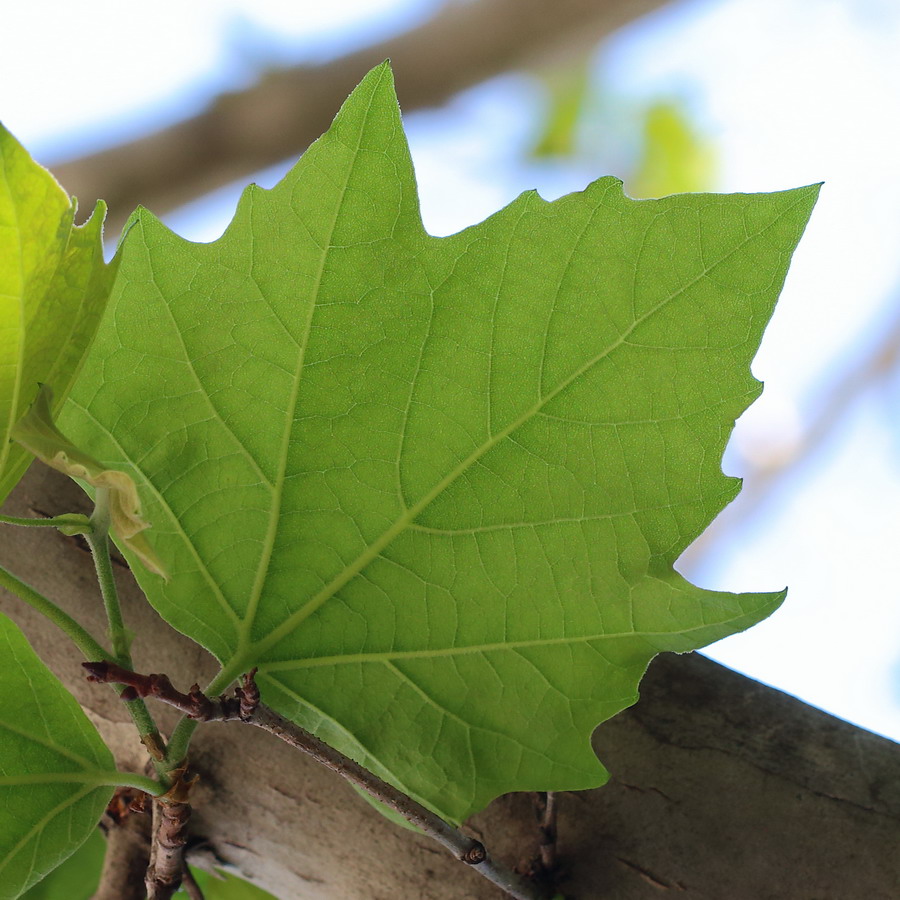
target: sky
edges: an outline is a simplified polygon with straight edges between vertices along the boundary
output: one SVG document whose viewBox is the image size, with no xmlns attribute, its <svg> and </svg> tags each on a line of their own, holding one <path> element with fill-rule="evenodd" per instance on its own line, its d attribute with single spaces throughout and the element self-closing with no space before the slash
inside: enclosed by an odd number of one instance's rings
<svg viewBox="0 0 900 900">
<path fill-rule="evenodd" d="M 844 372 L 865 355 L 897 314 L 900 187 L 895 165 L 900 136 L 900 5 L 888 0 L 688 0 L 625 28 L 588 58 L 597 89 L 625 110 L 657 97 L 676 97 L 709 140 L 718 161 L 717 191 L 766 192 L 824 180 L 820 201 L 794 260 L 783 295 L 753 368 L 766 391 L 739 423 L 724 465 L 729 474 L 747 475 L 745 494 L 753 494 L 752 465 L 791 456 L 798 437 Z M 769 621 L 709 649 L 712 657 L 862 726 L 900 740 L 900 554 L 896 550 L 900 504 L 900 431 L 896 425 L 900 383 L 895 372 L 866 392 L 835 433 L 759 511 L 744 516 L 738 499 L 727 527 L 678 567 L 703 587 L 738 591 L 790 589 L 786 603 Z M 0 118 L 43 162 L 72 156 L 197 111 L 217 92 L 248 83 L 261 59 L 289 62 L 322 60 L 424 19 L 434 0 L 359 0 L 334 4 L 157 0 L 152 6 L 114 2 L 68 3 L 32 0 L 7 14 L 8 33 L 41 37 L 8 42 L 0 61 Z M 528 73 L 507 75 L 459 95 L 442 108 L 410 114 L 406 121 L 427 227 L 434 234 L 448 234 L 483 218 L 532 186 L 548 198 L 580 188 L 597 175 L 628 173 L 602 168 L 618 160 L 610 145 L 629 138 L 627 121 L 616 130 L 601 118 L 586 124 L 585 144 L 576 159 L 554 164 L 529 158 L 547 100 L 539 79 Z M 232 186 L 167 217 L 174 229 L 194 240 L 213 240 L 229 220 L 241 186 Z M 255 177 L 263 186 L 275 182 L 288 163 Z"/>
</svg>

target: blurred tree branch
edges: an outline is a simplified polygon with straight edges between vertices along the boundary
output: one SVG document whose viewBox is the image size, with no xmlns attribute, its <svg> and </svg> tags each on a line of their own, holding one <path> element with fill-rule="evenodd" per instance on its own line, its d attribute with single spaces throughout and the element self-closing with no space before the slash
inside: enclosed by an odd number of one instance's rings
<svg viewBox="0 0 900 900">
<path fill-rule="evenodd" d="M 221 95 L 201 114 L 136 140 L 53 167 L 64 188 L 79 198 L 81 209 L 92 209 L 96 199 L 106 199 L 110 209 L 108 228 L 117 230 L 134 207 L 141 203 L 160 215 L 202 194 L 301 152 L 323 132 L 345 98 L 368 69 L 389 56 L 392 60 L 404 111 L 440 104 L 459 91 L 498 74 L 576 45 L 595 43 L 618 28 L 665 4 L 665 0 L 538 0 L 450 0 L 426 23 L 405 33 L 321 65 L 271 70 L 246 90 Z"/>
</svg>

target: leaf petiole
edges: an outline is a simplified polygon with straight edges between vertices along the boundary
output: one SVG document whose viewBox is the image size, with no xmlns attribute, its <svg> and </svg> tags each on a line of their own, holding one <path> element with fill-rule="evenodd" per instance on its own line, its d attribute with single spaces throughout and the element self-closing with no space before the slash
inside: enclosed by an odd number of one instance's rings
<svg viewBox="0 0 900 900">
<path fill-rule="evenodd" d="M 127 668 L 131 668 L 130 639 L 123 620 L 111 562 L 109 540 L 110 512 L 109 513 L 110 489 L 101 487 L 96 490 L 94 512 L 90 520 L 93 531 L 85 536 L 92 554 L 107 617 L 110 637 L 115 660 Z"/>
<path fill-rule="evenodd" d="M 26 527 L 52 527 L 59 528 L 64 534 L 71 536 L 78 534 L 89 534 L 93 529 L 90 519 L 82 514 L 71 513 L 52 517 L 29 518 L 0 515 L 0 524 L 7 524 Z"/>
<path fill-rule="evenodd" d="M 8 787 L 39 784 L 66 783 L 76 783 L 99 787 L 104 786 L 122 786 L 131 787 L 157 797 L 165 791 L 165 786 L 146 776 L 135 773 L 114 770 L 106 772 L 102 771 L 92 772 L 63 772 L 8 775 L 0 776 L 0 786 Z"/>
<path fill-rule="evenodd" d="M 18 578 L 0 565 L 0 585 L 17 596 L 60 628 L 73 642 L 87 659 L 114 659 L 113 655 L 96 641 L 94 637 L 74 619 L 48 598 Z"/>
</svg>

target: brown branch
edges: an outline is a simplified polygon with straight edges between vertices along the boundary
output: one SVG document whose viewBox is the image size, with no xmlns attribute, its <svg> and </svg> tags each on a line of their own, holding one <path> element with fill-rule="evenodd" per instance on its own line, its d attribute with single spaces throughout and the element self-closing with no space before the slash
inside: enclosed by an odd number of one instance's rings
<svg viewBox="0 0 900 900">
<path fill-rule="evenodd" d="M 256 669 L 244 676 L 241 688 L 237 689 L 233 697 L 208 698 L 200 689 L 198 684 L 192 685 L 188 693 L 179 692 L 164 673 L 143 675 L 124 668 L 110 661 L 82 662 L 82 666 L 88 673 L 87 680 L 97 683 L 109 683 L 126 685 L 120 697 L 125 700 L 153 697 L 181 711 L 190 718 L 205 721 L 226 721 L 244 718 L 252 713 L 259 701 L 259 693 L 254 680 Z"/>
<path fill-rule="evenodd" d="M 245 90 L 220 96 L 201 114 L 144 137 L 52 168 L 60 181 L 80 202 L 82 209 L 92 209 L 96 199 L 106 199 L 110 209 L 109 229 L 118 229 L 135 206 L 142 203 L 160 215 L 211 190 L 298 154 L 323 132 L 348 94 L 370 68 L 390 56 L 396 71 L 402 105 L 406 111 L 439 105 L 461 90 L 576 42 L 589 46 L 621 26 L 665 4 L 666 0 L 554 0 L 476 0 L 446 3 L 431 20 L 411 31 L 318 66 L 303 66 L 271 71 Z"/>
<path fill-rule="evenodd" d="M 428 809 L 307 731 L 259 702 L 259 692 L 254 680 L 255 670 L 243 676 L 241 686 L 236 689 L 233 697 L 206 698 L 195 684 L 188 693 L 179 692 L 165 675 L 144 675 L 126 670 L 111 662 L 91 662 L 81 664 L 89 673 L 89 680 L 100 683 L 121 683 L 129 686 L 136 696 L 153 697 L 180 710 L 189 717 L 209 721 L 240 721 L 263 729 L 310 756 L 404 818 L 516 900 L 542 900 L 547 896 L 544 888 L 526 879 L 490 858 L 482 842 L 465 835 Z"/>
<path fill-rule="evenodd" d="M 191 809 L 188 799 L 193 781 L 185 779 L 184 769 L 171 773 L 173 785 L 165 795 L 153 799 L 153 840 L 149 865 L 146 871 L 145 883 L 148 900 L 170 900 L 181 885 L 187 867 L 184 858 L 184 848 L 187 841 L 187 830 Z"/>
</svg>

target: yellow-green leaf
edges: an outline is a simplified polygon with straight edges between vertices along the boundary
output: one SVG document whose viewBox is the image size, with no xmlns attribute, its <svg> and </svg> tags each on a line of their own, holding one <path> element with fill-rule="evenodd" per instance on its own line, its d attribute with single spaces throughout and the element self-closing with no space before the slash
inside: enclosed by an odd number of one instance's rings
<svg viewBox="0 0 900 900">
<path fill-rule="evenodd" d="M 47 170 L 35 163 L 13 136 L 0 125 L 0 503 L 21 477 L 32 457 L 22 448 L 10 442 L 11 429 L 33 400 L 41 382 L 53 386 L 58 411 L 68 394 L 95 333 L 112 284 L 113 267 L 104 265 L 102 251 L 102 224 L 105 207 L 99 204 L 86 224 L 74 226 L 76 206 Z"/>
<path fill-rule="evenodd" d="M 602 178 L 580 193 L 549 202 L 529 192 L 479 225 L 443 239 L 425 233 L 389 68 L 380 66 L 363 79 L 330 128 L 275 189 L 248 188 L 226 233 L 211 245 L 186 242 L 142 210 L 125 238 L 116 292 L 86 371 L 63 414 L 63 429 L 100 460 L 134 475 L 153 526 L 147 537 L 172 576 L 168 584 L 136 572 L 152 603 L 169 622 L 216 653 L 230 677 L 257 665 L 264 697 L 281 711 L 452 820 L 460 820 L 506 791 L 589 788 L 608 777 L 589 745 L 594 726 L 633 702 L 646 664 L 660 650 L 688 651 L 752 625 L 776 609 L 784 593 L 728 594 L 699 589 L 674 571 L 675 560 L 739 489 L 719 463 L 735 420 L 761 390 L 748 369 L 816 198 L 817 186 L 766 195 L 680 196 L 657 201 L 631 201 L 614 178 Z"/>
<path fill-rule="evenodd" d="M 0 761 L 0 900 L 13 900 L 71 855 L 92 834 L 119 779 L 112 755 L 76 701 L 37 656 L 16 625 L 0 613 Z"/>
</svg>

